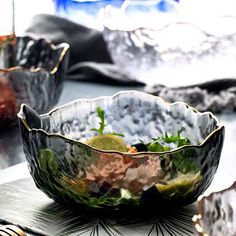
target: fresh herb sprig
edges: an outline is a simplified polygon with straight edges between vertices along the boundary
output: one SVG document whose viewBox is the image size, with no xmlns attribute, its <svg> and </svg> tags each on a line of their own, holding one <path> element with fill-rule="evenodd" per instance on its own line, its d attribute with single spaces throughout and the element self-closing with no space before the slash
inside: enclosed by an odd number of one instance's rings
<svg viewBox="0 0 236 236">
<path fill-rule="evenodd" d="M 165 135 L 161 137 L 153 138 L 151 142 L 147 144 L 146 144 L 148 151 L 155 152 L 159 152 L 168 151 L 170 150 L 170 146 L 165 144 L 175 144 L 177 148 L 178 147 L 179 147 L 190 144 L 190 140 L 181 136 L 179 131 L 177 134 L 178 135 L 170 135 L 169 137 L 167 133 L 165 133 Z"/>
<path fill-rule="evenodd" d="M 92 128 L 91 131 L 94 131 L 98 133 L 98 135 L 102 135 L 104 134 L 104 130 L 107 125 L 105 122 L 105 114 L 103 109 L 99 106 L 96 109 L 97 115 L 100 120 L 99 125 L 101 126 L 97 129 L 98 128 Z M 114 132 L 110 133 L 108 134 L 110 134 L 118 136 L 124 137 L 124 135 L 120 133 Z"/>
<path fill-rule="evenodd" d="M 176 174 L 180 172 L 184 174 L 191 173 L 189 172 L 198 173 L 199 171 L 199 167 L 197 161 L 197 154 L 194 149 L 190 148 L 185 150 L 185 154 L 178 152 L 172 155 L 172 161 L 168 160 L 168 156 L 163 159 L 162 160 L 163 168 L 171 168 L 171 172 L 169 169 L 170 174 L 172 171 L 172 175 Z M 189 139 L 186 138 L 181 136 L 179 131 L 176 135 L 168 135 L 166 132 L 163 137 L 153 138 L 151 142 L 147 144 L 146 145 L 148 151 L 154 152 L 158 152 L 169 151 L 171 148 L 171 144 L 172 144 L 177 148 L 182 146 L 191 144 Z"/>
<path fill-rule="evenodd" d="M 181 136 L 180 131 L 178 131 L 177 135 L 170 135 L 169 137 L 167 133 L 165 133 L 165 135 L 166 136 L 162 137 L 162 141 L 166 142 L 167 143 L 176 143 L 177 145 L 177 147 L 182 147 L 180 146 L 188 145 L 190 144 L 190 140 L 186 138 Z"/>
<path fill-rule="evenodd" d="M 100 127 L 98 129 L 96 128 L 92 128 L 91 131 L 95 131 L 100 135 L 102 135 L 106 126 L 107 126 L 105 123 L 105 118 L 104 111 L 101 107 L 97 107 L 96 111 L 99 118 L 100 118 L 100 122 L 99 123 Z"/>
</svg>

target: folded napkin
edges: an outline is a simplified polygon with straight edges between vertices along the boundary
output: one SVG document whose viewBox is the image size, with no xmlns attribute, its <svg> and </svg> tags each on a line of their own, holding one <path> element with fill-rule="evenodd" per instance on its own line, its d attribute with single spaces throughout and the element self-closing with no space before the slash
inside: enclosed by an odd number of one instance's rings
<svg viewBox="0 0 236 236">
<path fill-rule="evenodd" d="M 58 16 L 45 14 L 39 14 L 33 18 L 30 26 L 28 27 L 27 32 L 35 34 L 39 36 L 48 38 L 55 44 L 63 42 L 69 43 L 71 48 L 70 55 L 68 79 L 91 81 L 98 83 L 104 83 L 118 85 L 139 85 L 144 86 L 144 84 L 135 80 L 135 78 L 131 78 L 116 66 L 113 63 L 103 37 L 102 32 L 85 27 L 69 20 Z M 236 111 L 236 79 L 232 78 L 233 79 L 219 79 L 200 84 L 194 84 L 190 86 L 170 88 L 159 84 L 144 87 L 145 92 L 163 97 L 166 100 L 170 102 L 183 101 L 196 108 L 200 111 L 204 111 L 208 110 L 218 114 L 227 111 Z"/>
</svg>

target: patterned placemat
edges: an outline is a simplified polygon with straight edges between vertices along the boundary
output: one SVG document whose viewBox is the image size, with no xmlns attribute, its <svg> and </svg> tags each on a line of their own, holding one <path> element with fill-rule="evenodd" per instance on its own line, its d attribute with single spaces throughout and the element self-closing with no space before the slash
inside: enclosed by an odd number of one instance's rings
<svg viewBox="0 0 236 236">
<path fill-rule="evenodd" d="M 196 212 L 196 208 L 194 204 L 178 209 L 160 213 L 157 209 L 148 211 L 148 213 L 140 212 L 117 212 L 83 211 L 79 209 L 71 209 L 54 202 L 43 193 L 36 188 L 32 178 L 27 178 L 1 185 L 0 188 L 0 224 L 13 223 L 20 226 L 28 232 L 37 233 L 36 235 L 74 236 L 84 235 L 97 236 L 101 235 L 108 236 L 124 235 L 127 236 L 132 235 L 139 236 L 151 236 L 155 235 L 159 236 L 186 235 L 190 236 L 196 234 L 192 222 L 192 217 Z"/>
</svg>

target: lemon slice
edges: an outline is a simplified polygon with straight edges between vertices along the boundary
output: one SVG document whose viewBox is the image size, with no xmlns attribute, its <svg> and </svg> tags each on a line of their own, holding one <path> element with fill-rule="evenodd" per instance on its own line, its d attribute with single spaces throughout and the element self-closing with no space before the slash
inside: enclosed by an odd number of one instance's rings
<svg viewBox="0 0 236 236">
<path fill-rule="evenodd" d="M 127 152 L 127 146 L 125 142 L 120 138 L 112 134 L 101 134 L 103 135 L 98 135 L 91 138 L 86 141 L 86 144 L 98 149 L 103 150 L 114 150 L 122 152 Z"/>
</svg>

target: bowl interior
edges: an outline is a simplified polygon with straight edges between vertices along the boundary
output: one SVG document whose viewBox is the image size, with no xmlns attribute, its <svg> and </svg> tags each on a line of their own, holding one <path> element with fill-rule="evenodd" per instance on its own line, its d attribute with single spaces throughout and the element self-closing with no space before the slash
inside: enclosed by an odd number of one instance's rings
<svg viewBox="0 0 236 236">
<path fill-rule="evenodd" d="M 50 134 L 57 133 L 65 136 L 65 137 L 79 141 L 84 141 L 96 134 L 90 129 L 99 127 L 99 119 L 95 110 L 99 106 L 104 110 L 106 124 L 105 133 L 116 132 L 124 134 L 124 139 L 129 145 L 141 141 L 148 142 L 153 138 L 162 136 L 166 133 L 175 135 L 179 132 L 185 137 L 190 139 L 191 144 L 197 145 L 203 142 L 208 135 L 218 127 L 217 121 L 211 113 L 199 113 L 184 103 L 178 102 L 170 105 L 160 98 L 139 92 L 133 91 L 121 92 L 112 97 L 103 97 L 91 100 L 78 100 L 57 109 L 41 117 L 41 128 Z M 34 128 L 30 120 L 28 120 L 30 128 Z"/>
<path fill-rule="evenodd" d="M 56 50 L 57 48 L 56 46 L 50 43 L 50 42 L 43 38 L 36 39 L 29 36 L 24 36 L 26 37 L 17 37 L 16 46 L 15 44 L 16 61 L 16 65 L 21 66 L 27 69 L 31 69 L 42 68 L 48 71 L 52 71 L 56 66 L 58 63 L 61 52 L 60 50 Z"/>
<path fill-rule="evenodd" d="M 50 43 L 47 39 L 43 38 L 39 38 L 28 35 L 18 36 L 11 41 L 7 42 L 2 46 L 1 51 L 1 56 L 4 60 L 0 65 L 0 69 L 8 69 L 17 66 L 27 69 L 40 69 L 38 68 L 44 69 L 47 71 L 52 71 L 57 64 L 61 53 L 60 50 L 56 50 L 58 47 Z"/>
</svg>

